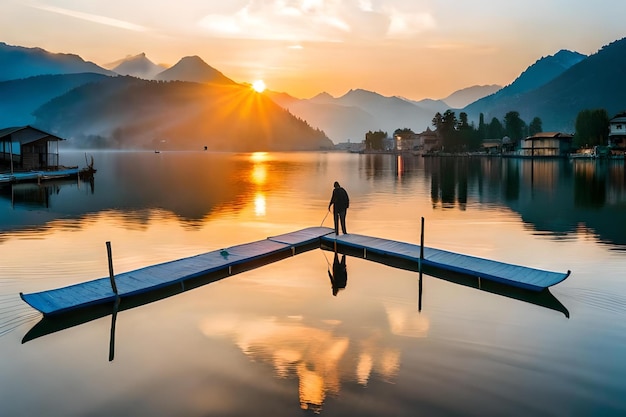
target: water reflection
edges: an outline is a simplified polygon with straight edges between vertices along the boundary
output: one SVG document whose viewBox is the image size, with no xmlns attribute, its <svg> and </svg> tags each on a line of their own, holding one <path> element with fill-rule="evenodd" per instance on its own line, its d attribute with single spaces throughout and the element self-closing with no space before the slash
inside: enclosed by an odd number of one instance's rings
<svg viewBox="0 0 626 417">
<path fill-rule="evenodd" d="M 265 153 L 241 154 L 189 153 L 104 153 L 96 154 L 98 188 L 92 183 L 58 183 L 41 186 L 30 184 L 1 188 L 0 193 L 0 226 L 4 231 L 22 227 L 26 221 L 21 212 L 35 208 L 54 209 L 54 214 L 39 212 L 28 216 L 28 226 L 45 226 L 52 218 L 79 219 L 91 213 L 114 211 L 133 220 L 141 213 L 163 210 L 172 213 L 189 228 L 201 228 L 212 215 L 224 214 L 236 217 L 249 208 L 251 218 L 267 218 L 269 199 L 282 193 L 297 193 L 300 188 L 315 190 L 321 187 L 316 178 L 327 173 L 327 163 L 334 155 L 271 154 Z M 582 230 L 590 230 L 600 241 L 620 245 L 626 245 L 626 212 L 621 209 L 626 201 L 626 177 L 623 161 L 543 160 L 527 160 L 490 157 L 424 158 L 412 155 L 343 155 L 351 172 L 334 177 L 358 175 L 375 182 L 385 181 L 385 194 L 422 194 L 430 195 L 431 209 L 465 211 L 487 206 L 500 207 L 517 212 L 526 224 L 539 234 L 560 237 L 575 236 Z M 354 188 L 355 198 L 368 202 L 379 190 L 379 186 L 371 189 Z M 287 215 L 291 211 L 283 210 L 280 215 Z"/>
<path fill-rule="evenodd" d="M 431 326 L 429 315 L 416 312 L 416 306 L 391 299 L 382 299 L 383 321 L 372 319 L 366 326 L 351 321 L 351 314 L 338 318 L 326 315 L 265 315 L 252 312 L 209 310 L 199 321 L 198 328 L 207 338 L 226 338 L 232 340 L 239 350 L 255 362 L 271 365 L 275 378 L 297 381 L 299 404 L 302 409 L 320 413 L 329 397 L 338 397 L 346 385 L 355 383 L 365 388 L 373 379 L 392 384 L 396 382 L 402 361 L 402 348 L 398 338 L 429 338 Z M 44 318 L 24 336 L 23 342 L 110 315 L 109 360 L 114 360 L 116 320 L 125 320 L 118 313 L 181 293 L 231 275 L 223 271 L 186 281 L 183 285 L 173 285 L 147 294 L 121 299 L 119 304 L 95 307 L 53 318 Z M 430 276 L 512 298 L 555 309 L 554 303 L 560 304 L 548 291 L 538 294 L 494 284 L 482 283 L 471 277 L 442 273 L 433 269 L 425 272 Z M 342 280 L 341 274 L 346 274 L 347 254 L 339 250 L 333 252 L 333 266 L 327 261 L 331 282 Z M 400 260 L 393 262 L 383 256 L 377 258 L 370 255 L 367 260 L 409 270 L 417 269 L 416 264 L 409 265 Z"/>
<path fill-rule="evenodd" d="M 343 333 L 341 321 L 328 321 L 317 323 L 309 323 L 302 317 L 247 317 L 232 314 L 208 317 L 201 322 L 200 328 L 207 337 L 231 337 L 242 352 L 258 362 L 264 362 L 272 365 L 276 378 L 297 378 L 300 405 L 302 409 L 320 412 L 327 397 L 339 395 L 343 383 L 354 381 L 361 385 L 366 386 L 372 375 L 377 374 L 381 379 L 391 382 L 396 377 L 400 364 L 400 351 L 377 330 L 364 331 L 358 336 L 349 336 Z"/>
<path fill-rule="evenodd" d="M 424 167 L 426 173 L 430 178 L 430 193 L 433 208 L 466 210 L 468 202 L 503 205 L 519 213 L 524 221 L 540 233 L 548 232 L 558 237 L 570 235 L 575 237 L 583 224 L 597 234 L 600 240 L 626 246 L 626 213 L 622 208 L 626 201 L 626 187 L 624 163 L 620 161 L 592 161 L 536 160 L 492 158 L 467 158 L 425 158 Z"/>
<path fill-rule="evenodd" d="M 0 198 L 9 202 L 11 209 L 16 210 L 48 209 L 52 207 L 54 200 L 62 198 L 64 189 L 75 189 L 90 194 L 94 194 L 95 190 L 95 182 L 93 177 L 88 180 L 84 181 L 80 179 L 70 180 L 48 180 L 40 184 L 36 183 L 26 183 L 8 184 L 0 187 Z"/>
<path fill-rule="evenodd" d="M 346 258 L 345 254 L 342 254 L 340 262 L 339 257 L 337 250 L 334 254 L 334 259 L 332 267 L 332 273 L 329 268 L 328 274 L 331 282 L 332 292 L 333 296 L 336 296 L 339 291 L 345 289 L 347 284 L 347 273 Z"/>
</svg>

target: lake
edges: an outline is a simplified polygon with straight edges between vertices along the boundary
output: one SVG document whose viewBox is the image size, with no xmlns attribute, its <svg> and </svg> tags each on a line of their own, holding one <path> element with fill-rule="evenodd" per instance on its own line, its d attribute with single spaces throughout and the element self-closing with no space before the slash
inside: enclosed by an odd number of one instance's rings
<svg viewBox="0 0 626 417">
<path fill-rule="evenodd" d="M 67 152 L 61 154 L 61 164 L 82 166 L 93 154 L 97 171 L 93 182 L 70 181 L 3 187 L 0 192 L 0 398 L 3 416 L 291 416 L 295 415 L 358 416 L 620 416 L 626 414 L 626 176 L 623 161 L 577 161 L 482 158 L 425 158 L 408 156 L 337 153 L 283 153 L 221 154 L 205 152 Z M 92 318 L 77 316 L 74 325 L 21 342 L 42 316 L 19 299 L 19 293 L 40 291 L 108 276 L 106 242 L 111 242 L 114 271 L 118 273 L 314 226 L 333 226 L 327 210 L 334 180 L 340 182 L 349 193 L 348 232 L 419 244 L 423 216 L 425 246 L 557 272 L 571 271 L 571 276 L 548 292 L 561 309 L 477 289 L 425 273 L 419 294 L 418 273 L 350 256 L 346 257 L 347 285 L 334 296 L 329 276 L 334 253 L 317 249 L 137 307 Z"/>
</svg>

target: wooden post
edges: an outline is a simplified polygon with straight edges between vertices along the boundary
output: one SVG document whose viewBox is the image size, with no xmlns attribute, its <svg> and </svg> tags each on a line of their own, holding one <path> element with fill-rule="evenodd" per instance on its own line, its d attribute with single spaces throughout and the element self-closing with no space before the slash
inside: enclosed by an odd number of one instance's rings
<svg viewBox="0 0 626 417">
<path fill-rule="evenodd" d="M 422 292 L 423 288 L 422 279 L 422 267 L 424 256 L 424 217 L 421 217 L 421 226 L 420 249 L 419 271 L 418 290 L 418 312 L 421 312 L 422 308 Z"/>
<path fill-rule="evenodd" d="M 115 282 L 113 269 L 112 256 L 111 245 L 110 241 L 107 241 L 106 243 L 108 259 L 109 272 L 110 280 L 113 292 L 117 295 L 118 293 L 117 287 Z"/>
<path fill-rule="evenodd" d="M 113 307 L 112 318 L 110 333 L 109 356 L 109 361 L 114 361 L 115 339 L 115 335 L 116 319 L 121 298 L 117 297 Z"/>
</svg>

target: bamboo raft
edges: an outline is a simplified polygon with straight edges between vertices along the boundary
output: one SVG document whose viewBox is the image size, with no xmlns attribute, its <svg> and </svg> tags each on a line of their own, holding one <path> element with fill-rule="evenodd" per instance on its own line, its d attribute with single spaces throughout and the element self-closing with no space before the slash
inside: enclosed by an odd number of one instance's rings
<svg viewBox="0 0 626 417">
<path fill-rule="evenodd" d="M 113 276 L 111 259 L 109 255 L 110 276 L 56 289 L 20 295 L 25 302 L 45 316 L 53 316 L 79 309 L 115 302 L 122 299 L 157 291 L 178 284 L 184 292 L 186 284 L 201 276 L 216 273 L 224 277 L 239 273 L 317 248 L 355 251 L 364 258 L 382 257 L 476 277 L 485 280 L 533 292 L 539 292 L 566 279 L 571 272 L 561 273 L 541 270 L 425 247 L 421 258 L 422 246 L 413 244 L 354 234 L 336 236 L 333 229 L 325 227 L 311 227 L 305 229 L 231 247 L 126 272 Z"/>
</svg>

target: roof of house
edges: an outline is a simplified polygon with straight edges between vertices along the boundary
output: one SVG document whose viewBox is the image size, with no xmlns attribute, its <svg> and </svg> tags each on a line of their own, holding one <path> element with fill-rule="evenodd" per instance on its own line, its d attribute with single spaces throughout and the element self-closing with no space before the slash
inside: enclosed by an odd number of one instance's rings
<svg viewBox="0 0 626 417">
<path fill-rule="evenodd" d="M 7 142 L 9 141 L 18 142 L 22 144 L 30 143 L 44 138 L 51 141 L 56 141 L 65 140 L 65 139 L 29 125 L 26 126 L 10 127 L 0 129 L 0 142 Z M 21 133 L 15 137 L 15 133 Z"/>
<path fill-rule="evenodd" d="M 623 112 L 616 115 L 608 121 L 611 123 L 622 123 L 626 122 L 626 112 Z"/>
<path fill-rule="evenodd" d="M 526 138 L 526 140 L 548 139 L 550 138 L 567 139 L 572 139 L 573 135 L 565 133 L 559 132 L 539 132 L 534 135 Z"/>
</svg>

